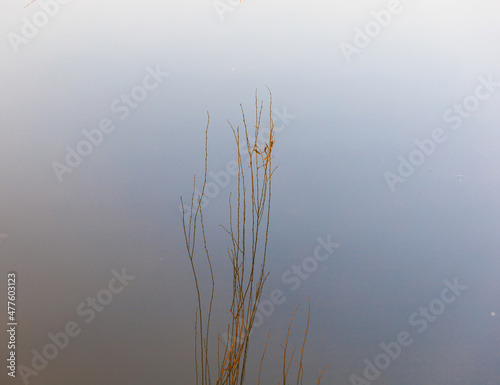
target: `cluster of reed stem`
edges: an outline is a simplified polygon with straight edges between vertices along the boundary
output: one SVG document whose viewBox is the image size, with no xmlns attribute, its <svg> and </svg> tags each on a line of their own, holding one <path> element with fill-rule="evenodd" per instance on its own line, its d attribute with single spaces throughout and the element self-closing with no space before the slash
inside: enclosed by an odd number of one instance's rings
<svg viewBox="0 0 500 385">
<path fill-rule="evenodd" d="M 265 266 L 269 231 L 271 200 L 271 179 L 276 168 L 272 166 L 274 139 L 274 125 L 272 117 L 272 95 L 268 87 L 270 95 L 269 110 L 269 135 L 264 146 L 258 146 L 263 103 L 259 107 L 256 92 L 255 101 L 255 128 L 252 137 L 249 133 L 244 111 L 241 105 L 244 131 L 240 133 L 239 125 L 236 129 L 230 124 L 236 145 L 238 166 L 236 202 L 232 202 L 229 195 L 229 226 L 220 225 L 229 236 L 230 241 L 227 253 L 232 266 L 233 279 L 232 290 L 232 300 L 229 310 L 231 318 L 227 326 L 228 341 L 223 341 L 219 335 L 217 346 L 218 367 L 215 385 L 244 385 L 250 335 L 266 278 Z M 195 198 L 196 177 L 194 181 L 189 217 L 183 211 L 183 227 L 187 251 L 193 274 L 197 296 L 197 309 L 195 319 L 195 354 L 196 384 L 210 385 L 212 380 L 209 362 L 209 334 L 215 284 L 210 255 L 207 246 L 201 203 L 204 196 L 207 178 L 209 113 L 205 133 L 205 170 L 201 193 Z M 195 242 L 198 222 L 200 224 L 205 256 L 210 272 L 211 280 L 210 299 L 206 310 L 203 306 L 195 261 Z M 287 351 L 290 328 L 297 308 L 291 319 L 283 351 L 283 373 L 282 384 L 286 385 L 288 374 L 295 350 L 287 364 Z M 296 384 L 302 384 L 303 371 L 302 360 L 309 322 L 310 304 L 309 305 L 307 326 L 301 352 Z M 269 339 L 269 332 L 259 367 L 258 384 L 260 384 L 261 369 Z M 240 146 L 240 134 L 246 143 L 245 161 Z M 320 384 L 322 372 L 317 378 L 317 383 Z M 181 208 L 185 206 L 181 196 Z"/>
</svg>

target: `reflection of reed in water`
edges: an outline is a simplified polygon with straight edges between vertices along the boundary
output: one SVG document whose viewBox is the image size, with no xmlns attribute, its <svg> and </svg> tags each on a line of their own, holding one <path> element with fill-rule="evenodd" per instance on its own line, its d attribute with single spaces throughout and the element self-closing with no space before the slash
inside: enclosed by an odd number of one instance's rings
<svg viewBox="0 0 500 385">
<path fill-rule="evenodd" d="M 241 105 L 244 132 L 241 133 L 245 141 L 249 159 L 243 165 L 240 144 L 240 127 L 234 128 L 231 124 L 237 150 L 238 168 L 236 202 L 232 202 L 229 196 L 229 227 L 221 226 L 229 236 L 230 242 L 228 253 L 233 269 L 232 301 L 230 307 L 231 319 L 227 326 L 228 343 L 224 344 L 219 334 L 217 346 L 218 367 L 216 385 L 240 385 L 244 383 L 250 333 L 254 322 L 264 283 L 268 275 L 265 271 L 265 267 L 269 227 L 271 195 L 271 179 L 276 167 L 272 167 L 274 139 L 274 124 L 271 116 L 272 96 L 270 91 L 269 120 L 270 128 L 269 137 L 262 150 L 257 144 L 263 106 L 262 101 L 259 108 L 256 92 L 255 105 L 255 129 L 252 138 L 249 133 L 243 109 Z M 202 189 L 200 195 L 195 198 L 196 179 L 194 183 L 188 220 L 186 211 L 183 212 L 183 226 L 187 250 L 193 273 L 198 302 L 195 320 L 195 352 L 196 384 L 209 385 L 212 379 L 209 362 L 209 333 L 215 283 L 210 256 L 207 246 L 201 204 L 206 186 L 208 153 L 207 146 L 209 119 L 209 114 L 205 134 L 205 169 Z M 206 260 L 210 270 L 211 280 L 210 299 L 207 310 L 203 310 L 197 273 L 194 257 L 197 224 L 201 225 L 201 232 Z M 291 353 L 291 357 L 287 360 L 289 332 L 297 308 L 291 318 L 286 337 L 285 344 L 281 345 L 283 352 L 283 370 L 281 382 L 285 385 L 288 377 L 295 350 Z M 302 358 L 309 324 L 310 304 L 309 302 L 308 319 L 301 351 L 296 382 L 302 384 L 303 374 Z M 269 332 L 260 362 L 258 378 L 259 385 L 262 366 L 269 339 Z M 317 374 L 317 384 L 320 384 L 324 368 L 320 375 Z M 181 196 L 181 208 L 185 206 Z"/>
</svg>

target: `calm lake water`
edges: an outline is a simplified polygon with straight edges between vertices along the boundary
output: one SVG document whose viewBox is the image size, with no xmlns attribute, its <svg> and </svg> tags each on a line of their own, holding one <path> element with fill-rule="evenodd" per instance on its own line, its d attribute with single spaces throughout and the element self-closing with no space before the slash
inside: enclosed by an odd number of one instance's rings
<svg viewBox="0 0 500 385">
<path fill-rule="evenodd" d="M 0 264 L 3 312 L 7 313 L 7 273 L 16 273 L 15 328 L 16 377 L 7 379 L 13 384 L 100 384 L 195 385 L 194 332 L 197 297 L 182 226 L 180 196 L 190 202 L 195 173 L 198 190 L 204 173 L 205 130 L 209 113 L 207 185 L 203 211 L 205 230 L 216 282 L 212 318 L 211 372 L 215 377 L 217 365 L 216 333 L 223 333 L 230 316 L 232 273 L 227 251 L 231 239 L 219 225 L 229 226 L 229 193 L 234 204 L 237 195 L 236 148 L 231 125 L 243 127 L 242 109 L 249 129 L 255 125 L 255 96 L 263 104 L 261 129 L 269 129 L 269 88 L 272 93 L 271 117 L 275 127 L 271 210 L 265 284 L 250 345 L 246 384 L 255 384 L 268 329 L 271 335 L 262 370 L 261 384 L 276 384 L 282 379 L 283 345 L 291 315 L 300 304 L 290 331 L 288 358 L 297 347 L 289 378 L 295 384 L 301 346 L 306 326 L 308 297 L 311 303 L 310 321 L 304 353 L 304 384 L 313 384 L 326 363 L 322 384 L 391 385 L 499 385 L 498 347 L 500 342 L 499 271 L 499 96 L 498 3 L 464 1 L 320 2 L 286 1 L 196 1 L 76 3 L 59 0 L 38 0 L 24 9 L 24 3 L 2 5 L 2 117 L 0 149 Z M 210 283 L 199 224 L 196 263 L 204 311 L 208 306 Z M 5 333 L 0 340 L 4 358 L 12 352 Z"/>
</svg>

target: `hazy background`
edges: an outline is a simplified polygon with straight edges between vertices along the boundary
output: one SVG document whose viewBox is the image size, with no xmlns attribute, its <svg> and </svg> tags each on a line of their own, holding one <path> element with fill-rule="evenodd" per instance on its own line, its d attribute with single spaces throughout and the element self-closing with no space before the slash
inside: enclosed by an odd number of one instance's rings
<svg viewBox="0 0 500 385">
<path fill-rule="evenodd" d="M 209 110 L 209 171 L 220 172 L 236 156 L 229 121 L 241 126 L 240 102 L 253 125 L 255 89 L 267 108 L 269 85 L 276 110 L 293 115 L 276 138 L 275 172 L 267 270 L 271 272 L 262 297 L 268 299 L 271 291 L 280 288 L 288 299 L 255 332 L 255 342 L 247 372 L 252 385 L 268 327 L 272 331 L 262 383 L 279 383 L 281 348 L 289 318 L 299 303 L 291 343 L 300 349 L 307 313 L 307 295 L 311 300 L 311 320 L 305 354 L 305 384 L 316 383 L 314 373 L 327 364 L 322 384 L 350 384 L 350 374 L 362 376 L 365 358 L 372 362 L 381 349 L 378 344 L 393 342 L 400 331 L 409 331 L 415 341 L 372 384 L 500 384 L 499 355 L 499 205 L 500 172 L 499 88 L 456 130 L 442 120 L 445 111 L 474 93 L 480 76 L 500 81 L 499 4 L 494 1 L 401 1 L 402 12 L 348 64 L 338 44 L 353 43 L 356 27 L 363 28 L 372 18 L 370 12 L 387 8 L 387 1 L 284 1 L 244 0 L 220 18 L 211 1 L 73 1 L 66 4 L 16 53 L 7 34 L 20 34 L 26 17 L 30 22 L 49 0 L 39 0 L 25 9 L 22 0 L 8 0 L 0 6 L 1 41 L 0 146 L 0 320 L 6 320 L 6 275 L 10 270 L 18 272 L 18 364 L 31 366 L 32 348 L 40 352 L 49 341 L 47 334 L 62 331 L 68 321 L 76 321 L 83 331 L 37 375 L 29 378 L 29 384 L 193 385 L 195 289 L 183 238 L 179 196 L 190 197 L 194 173 L 201 177 L 204 164 L 204 134 Z M 216 288 L 217 309 L 212 326 L 219 333 L 229 315 L 224 299 L 228 297 L 227 235 L 216 225 L 228 223 L 228 195 L 237 186 L 235 177 L 205 208 L 208 243 L 220 283 Z M 400 155 L 407 159 L 417 140 L 428 138 L 435 127 L 442 127 L 449 138 L 392 193 L 382 174 L 397 171 Z M 52 168 L 52 162 L 64 162 L 67 146 L 73 148 L 107 116 L 117 126 L 60 184 Z M 408 322 L 409 315 L 440 296 L 444 279 L 455 280 L 468 287 L 421 335 Z M 341 247 L 293 292 L 281 275 L 313 254 L 317 237 L 329 237 Z M 123 271 L 136 277 L 87 325 L 75 310 L 79 304 L 108 286 L 112 270 Z M 124 121 L 110 108 L 114 100 L 141 84 L 149 66 L 170 73 Z M 6 333 L 0 335 L 0 357 L 6 363 Z M 1 383 L 23 384 L 21 377 L 10 379 L 3 368 Z"/>
</svg>

